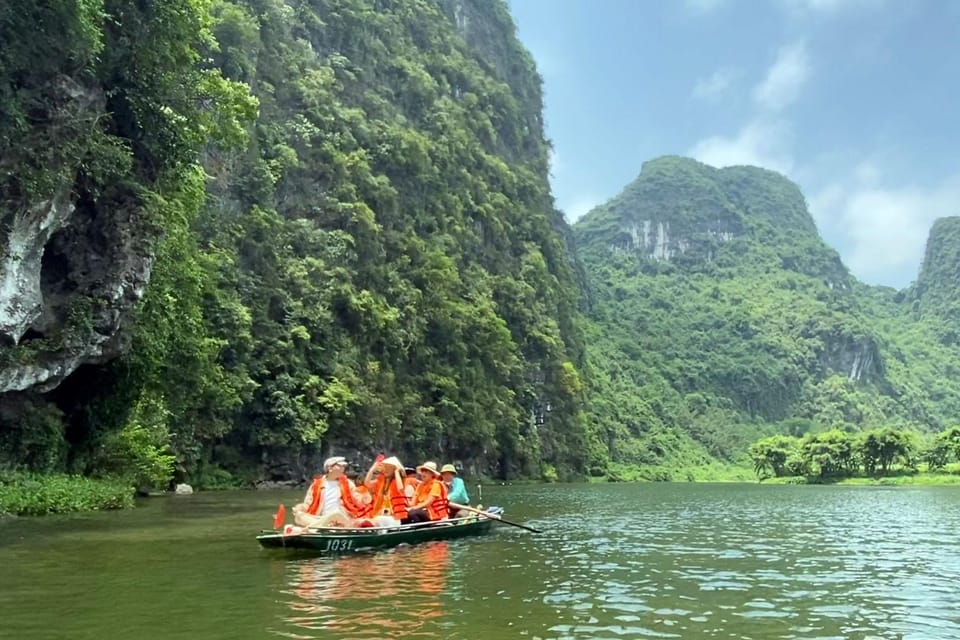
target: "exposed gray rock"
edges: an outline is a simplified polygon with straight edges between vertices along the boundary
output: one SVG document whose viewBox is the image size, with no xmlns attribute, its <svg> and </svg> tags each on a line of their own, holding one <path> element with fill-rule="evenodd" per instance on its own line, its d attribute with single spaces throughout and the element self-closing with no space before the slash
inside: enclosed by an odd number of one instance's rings
<svg viewBox="0 0 960 640">
<path fill-rule="evenodd" d="M 5 249 L 0 267 L 0 334 L 16 344 L 35 320 L 41 315 L 42 299 L 40 281 L 43 250 L 53 233 L 66 225 L 75 208 L 70 200 L 71 184 L 65 181 L 56 195 L 49 199 L 15 213 L 7 236 Z"/>
<path fill-rule="evenodd" d="M 179 495 L 190 495 L 194 493 L 194 491 L 191 485 L 185 483 L 181 483 L 176 485 L 174 494 Z"/>
<path fill-rule="evenodd" d="M 884 376 L 884 366 L 876 344 L 872 339 L 866 338 L 858 340 L 847 339 L 827 339 L 823 356 L 824 363 L 829 370 L 845 375 L 851 382 L 875 382 Z"/>
<path fill-rule="evenodd" d="M 143 203 L 136 194 L 121 187 L 89 194 L 82 178 L 78 177 L 78 157 L 64 157 L 48 170 L 61 179 L 49 195 L 24 202 L 26 197 L 0 197 L 0 318 L 0 393 L 15 391 L 50 391 L 82 364 L 101 364 L 125 353 L 130 341 L 124 330 L 133 307 L 141 299 L 153 265 L 153 242 L 160 233 L 145 220 Z M 93 121 L 104 109 L 105 100 L 99 88 L 83 86 L 65 77 L 53 90 L 56 94 L 46 127 L 55 132 L 71 125 L 65 123 Z M 0 166 L 16 185 L 18 170 L 14 158 L 7 158 Z"/>
</svg>

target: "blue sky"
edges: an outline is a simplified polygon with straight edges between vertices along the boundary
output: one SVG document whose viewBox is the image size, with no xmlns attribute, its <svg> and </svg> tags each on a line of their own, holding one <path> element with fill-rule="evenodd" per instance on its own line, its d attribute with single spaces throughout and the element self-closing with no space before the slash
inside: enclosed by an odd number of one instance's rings
<svg viewBox="0 0 960 640">
<path fill-rule="evenodd" d="M 637 176 L 644 161 L 665 154 L 688 154 L 716 167 L 750 163 L 779 171 L 801 185 L 822 235 L 842 256 L 855 275 L 868 283 L 904 287 L 917 276 L 930 224 L 938 217 L 960 213 L 960 0 L 509 0 L 521 39 L 534 56 L 544 80 L 547 132 L 554 145 L 552 179 L 555 198 L 570 222 L 611 197 Z"/>
</svg>

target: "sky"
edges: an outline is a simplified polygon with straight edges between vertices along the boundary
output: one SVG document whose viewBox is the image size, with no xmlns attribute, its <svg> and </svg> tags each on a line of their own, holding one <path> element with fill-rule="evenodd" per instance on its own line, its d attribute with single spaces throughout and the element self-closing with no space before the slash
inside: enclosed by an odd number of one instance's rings
<svg viewBox="0 0 960 640">
<path fill-rule="evenodd" d="M 749 164 L 779 171 L 801 186 L 821 234 L 856 276 L 868 283 L 902 288 L 917 278 L 930 225 L 938 217 L 960 214 L 960 0 L 509 0 L 520 38 L 533 55 L 544 81 L 546 129 L 553 144 L 551 179 L 558 206 L 571 222 L 615 195 L 639 174 L 643 161 L 667 154 L 687 155 L 716 167 Z"/>
</svg>

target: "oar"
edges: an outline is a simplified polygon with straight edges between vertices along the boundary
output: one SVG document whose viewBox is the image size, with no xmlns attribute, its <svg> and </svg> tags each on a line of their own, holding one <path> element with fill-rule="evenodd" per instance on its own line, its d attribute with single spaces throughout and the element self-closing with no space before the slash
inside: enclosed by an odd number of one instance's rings
<svg viewBox="0 0 960 640">
<path fill-rule="evenodd" d="M 540 530 L 521 524 L 505 520 L 502 517 L 477 509 L 471 507 L 450 502 L 449 505 L 455 509 L 461 509 L 481 515 L 490 519 L 496 520 L 509 525 L 527 530 L 536 533 L 543 533 Z"/>
</svg>

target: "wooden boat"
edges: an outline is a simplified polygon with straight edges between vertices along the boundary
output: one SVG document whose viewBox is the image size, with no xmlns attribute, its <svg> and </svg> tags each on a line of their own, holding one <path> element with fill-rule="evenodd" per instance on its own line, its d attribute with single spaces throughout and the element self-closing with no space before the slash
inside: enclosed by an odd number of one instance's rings
<svg viewBox="0 0 960 640">
<path fill-rule="evenodd" d="M 337 528 L 309 529 L 304 532 L 287 534 L 280 530 L 264 530 L 256 538 L 262 547 L 272 549 L 279 548 L 317 553 L 323 555 L 344 554 L 365 550 L 391 547 L 403 544 L 413 544 L 436 540 L 445 540 L 487 534 L 496 520 L 480 516 L 471 516 L 443 521 L 411 524 L 380 528 Z M 487 511 L 493 515 L 499 515 L 503 510 L 493 506 Z"/>
</svg>

